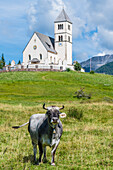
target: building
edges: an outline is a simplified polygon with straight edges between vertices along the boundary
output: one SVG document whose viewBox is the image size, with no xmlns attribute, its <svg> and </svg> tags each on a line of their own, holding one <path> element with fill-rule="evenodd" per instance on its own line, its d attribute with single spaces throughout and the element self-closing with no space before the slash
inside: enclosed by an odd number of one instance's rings
<svg viewBox="0 0 113 170">
<path fill-rule="evenodd" d="M 34 32 L 34 33 L 30 40 L 26 46 L 23 52 L 23 62 L 22 64 L 24 68 L 29 68 L 50 69 L 50 68 L 54 69 L 59 70 L 59 69 L 66 70 L 66 68 L 71 68 L 73 71 L 72 58 L 72 23 L 65 11 L 63 8 L 60 14 L 56 19 L 54 22 L 54 33 L 55 37 L 53 38 L 50 37 L 46 35 L 42 34 L 38 32 Z"/>
</svg>

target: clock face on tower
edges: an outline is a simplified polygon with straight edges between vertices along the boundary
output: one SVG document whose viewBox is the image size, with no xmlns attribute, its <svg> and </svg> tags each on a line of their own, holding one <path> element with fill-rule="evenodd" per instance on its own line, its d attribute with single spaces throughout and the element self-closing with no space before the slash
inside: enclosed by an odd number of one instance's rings
<svg viewBox="0 0 113 170">
<path fill-rule="evenodd" d="M 59 46 L 62 46 L 62 44 L 63 43 L 59 42 Z"/>
</svg>

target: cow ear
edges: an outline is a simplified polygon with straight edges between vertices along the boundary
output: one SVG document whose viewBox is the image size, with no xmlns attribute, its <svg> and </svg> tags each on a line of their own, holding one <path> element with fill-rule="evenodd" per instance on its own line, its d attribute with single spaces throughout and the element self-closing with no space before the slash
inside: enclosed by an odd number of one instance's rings
<svg viewBox="0 0 113 170">
<path fill-rule="evenodd" d="M 65 118 L 66 117 L 66 113 L 60 113 L 60 118 Z"/>
</svg>

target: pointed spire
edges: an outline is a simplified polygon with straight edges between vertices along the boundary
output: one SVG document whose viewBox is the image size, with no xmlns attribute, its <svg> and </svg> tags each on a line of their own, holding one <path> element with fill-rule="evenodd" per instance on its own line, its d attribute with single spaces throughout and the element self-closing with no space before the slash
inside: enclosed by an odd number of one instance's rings
<svg viewBox="0 0 113 170">
<path fill-rule="evenodd" d="M 60 22 L 67 21 L 71 23 L 72 23 L 70 19 L 66 13 L 64 9 L 64 6 L 61 12 L 57 18 L 56 18 L 55 22 Z"/>
</svg>

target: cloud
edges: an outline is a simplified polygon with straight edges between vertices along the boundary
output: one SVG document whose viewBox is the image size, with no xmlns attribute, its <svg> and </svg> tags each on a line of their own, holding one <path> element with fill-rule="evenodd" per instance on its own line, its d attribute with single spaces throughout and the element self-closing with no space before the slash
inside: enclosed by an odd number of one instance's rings
<svg viewBox="0 0 113 170">
<path fill-rule="evenodd" d="M 29 30 L 27 31 L 32 32 L 36 31 L 40 32 L 39 31 L 45 34 L 54 35 L 53 29 L 54 23 L 54 21 L 61 10 L 63 6 L 65 6 L 62 0 L 53 0 L 55 1 L 48 0 L 44 0 L 42 1 L 38 0 L 34 1 L 36 2 L 31 3 L 28 9 L 27 10 L 27 14 L 28 16 Z"/>
<path fill-rule="evenodd" d="M 112 23 L 113 17 L 113 4 L 112 0 L 97 0 L 93 1 L 89 0 L 70 0 L 72 1 L 66 0 L 36 0 L 33 1 L 29 0 L 21 0 L 17 1 L 13 0 L 5 0 L 0 2 L 0 47 L 2 44 L 2 50 L 5 49 L 5 45 L 3 49 L 3 45 L 7 43 L 7 50 L 9 42 L 9 48 L 11 44 L 16 44 L 20 50 L 21 54 L 24 47 L 29 40 L 34 31 L 37 31 L 50 36 L 54 37 L 54 21 L 57 17 L 61 11 L 64 6 L 66 12 L 71 20 L 73 24 L 73 56 L 75 60 L 85 60 L 85 58 L 91 57 L 96 54 L 101 53 L 113 53 L 113 21 Z M 15 52 L 13 50 L 11 54 L 15 56 Z"/>
</svg>

